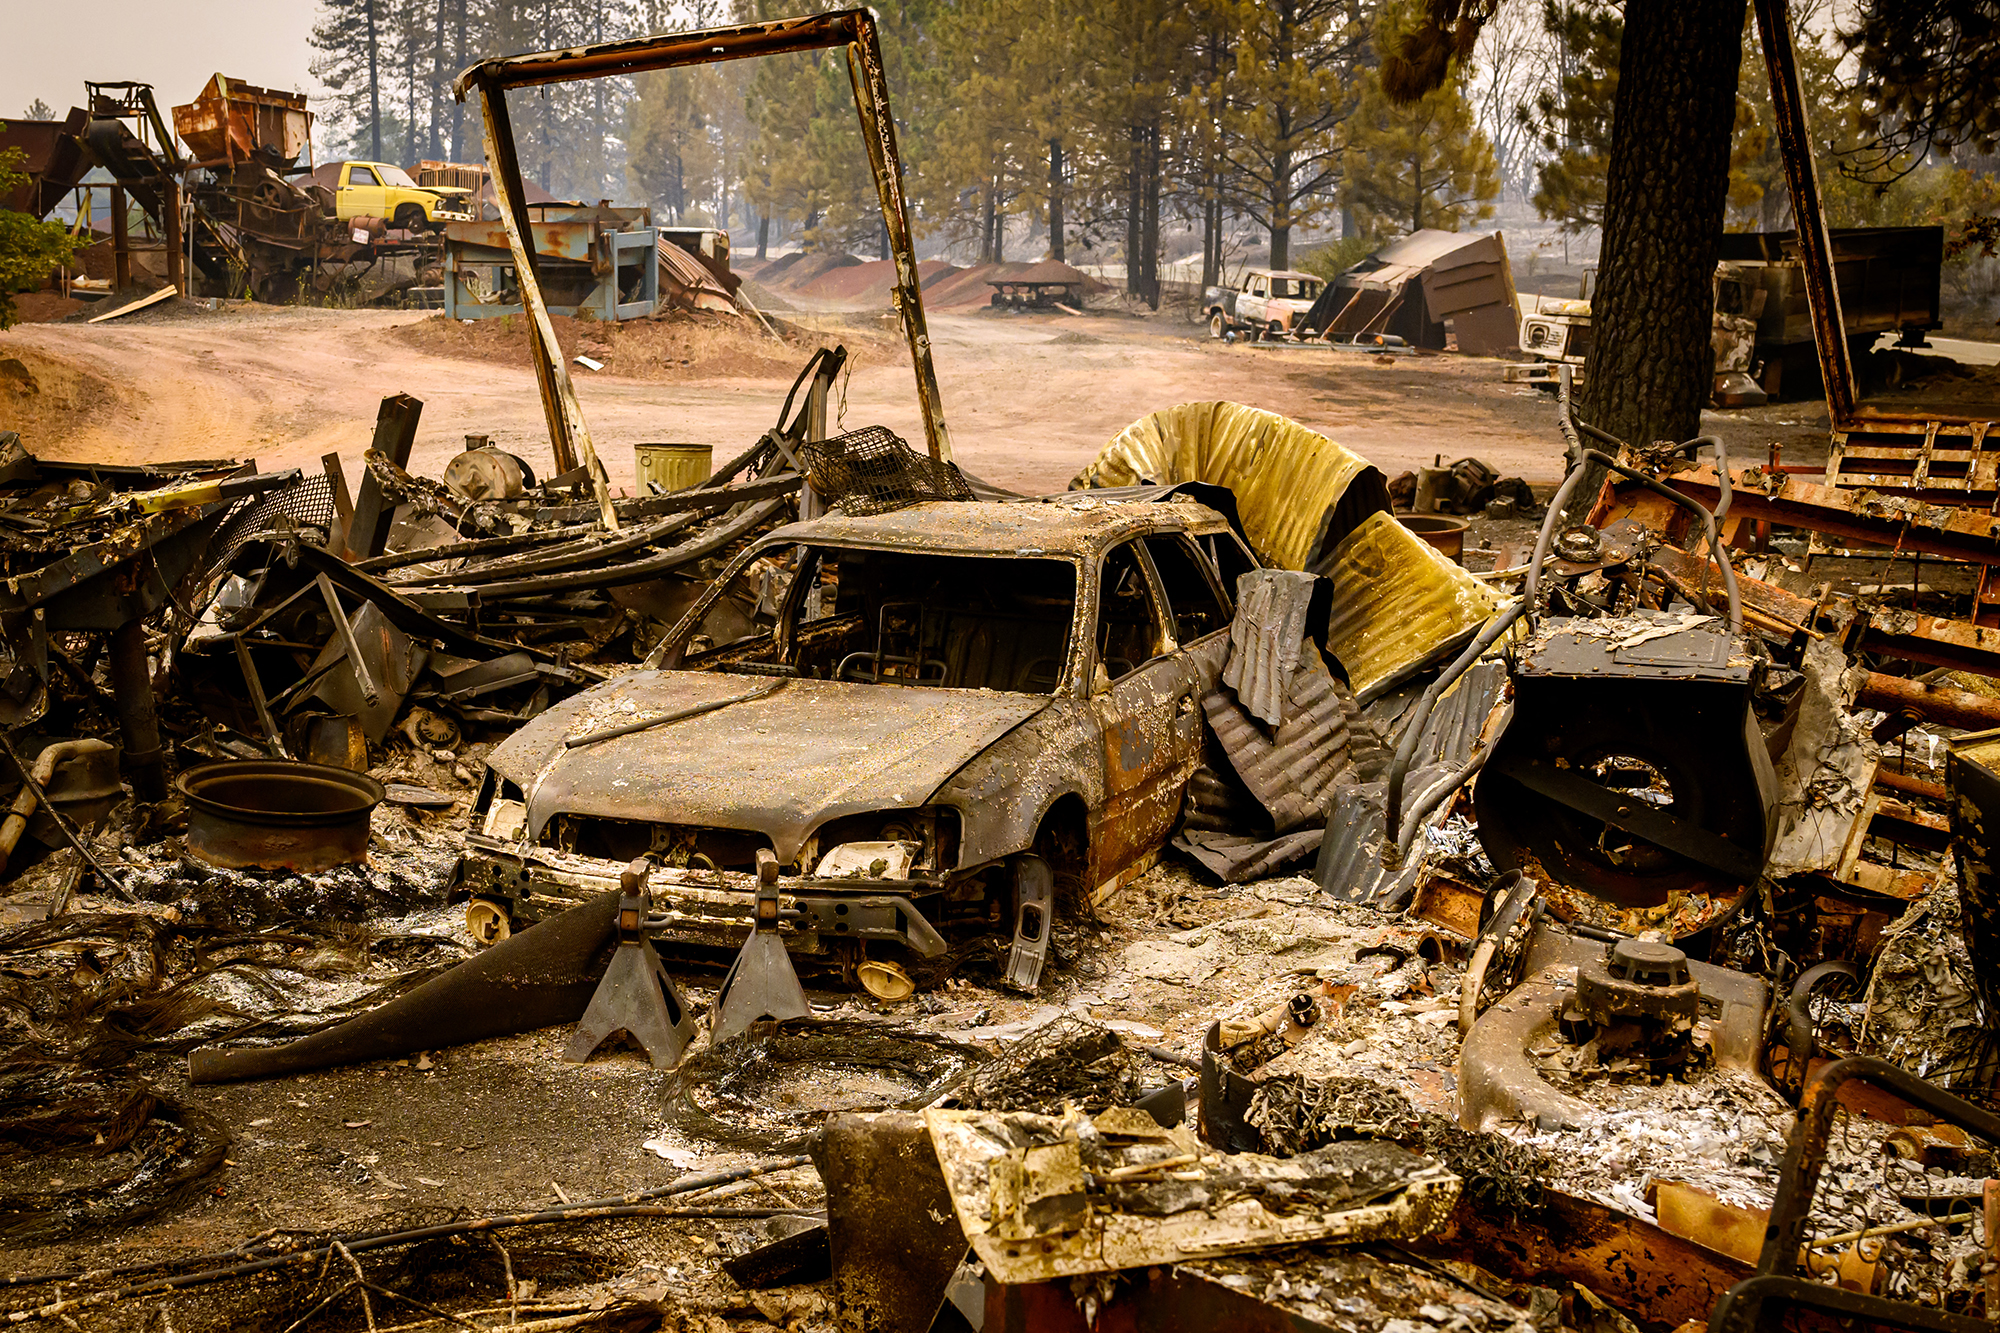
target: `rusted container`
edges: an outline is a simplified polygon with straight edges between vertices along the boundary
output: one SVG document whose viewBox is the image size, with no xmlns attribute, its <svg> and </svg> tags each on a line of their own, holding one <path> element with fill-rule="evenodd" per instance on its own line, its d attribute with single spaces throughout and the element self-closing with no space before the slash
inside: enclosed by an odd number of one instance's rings
<svg viewBox="0 0 2000 1333">
<path fill-rule="evenodd" d="M 309 145 L 313 116 L 306 108 L 306 95 L 286 93 L 253 86 L 217 73 L 192 103 L 172 108 L 175 132 L 202 165 L 231 165 L 260 158 L 280 167 L 292 167 Z"/>
<path fill-rule="evenodd" d="M 222 868 L 321 871 L 362 860 L 368 848 L 371 812 L 387 793 L 381 784 L 365 774 L 330 766 L 285 760 L 248 760 L 211 763 L 183 771 L 175 783 L 188 808 L 187 850 L 202 861 Z"/>
<path fill-rule="evenodd" d="M 635 470 L 641 494 L 650 493 L 649 483 L 656 482 L 666 491 L 677 491 L 699 486 L 708 480 L 713 470 L 713 446 L 703 444 L 662 443 L 635 444 Z"/>
<path fill-rule="evenodd" d="M 1398 519 L 1402 525 L 1455 563 L 1462 563 L 1463 540 L 1469 525 L 1469 519 L 1439 514 L 1398 514 Z"/>
</svg>

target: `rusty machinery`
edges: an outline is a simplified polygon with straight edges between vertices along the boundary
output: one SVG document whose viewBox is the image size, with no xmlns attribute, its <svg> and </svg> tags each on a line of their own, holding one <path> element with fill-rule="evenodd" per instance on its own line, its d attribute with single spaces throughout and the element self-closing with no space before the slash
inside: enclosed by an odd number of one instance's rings
<svg viewBox="0 0 2000 1333">
<path fill-rule="evenodd" d="M 1715 924 L 1758 881 L 1775 832 L 1775 777 L 1757 706 L 1772 677 L 1766 651 L 1744 631 L 1736 584 L 1709 510 L 1582 442 L 1587 428 L 1570 418 L 1566 381 L 1562 402 L 1573 467 L 1549 508 L 1530 563 L 1524 597 L 1497 616 L 1417 702 L 1390 773 L 1390 809 L 1398 809 L 1412 738 L 1439 697 L 1475 659 L 1525 616 L 1528 628 L 1512 651 L 1513 698 L 1493 741 L 1459 777 L 1484 769 L 1473 795 L 1481 843 L 1498 868 L 1534 875 L 1559 918 L 1632 933 L 1656 929 L 1678 939 Z M 1592 463 L 1609 469 L 1695 512 L 1721 567 L 1726 617 L 1697 589 L 1649 582 L 1644 562 L 1651 536 L 1635 524 L 1555 530 L 1566 503 Z M 1398 858 L 1421 815 L 1402 812 L 1402 838 L 1391 838 L 1384 855 Z M 1553 584 L 1540 578 L 1545 562 L 1561 579 Z M 1689 604 L 1669 610 L 1677 593 Z"/>
</svg>

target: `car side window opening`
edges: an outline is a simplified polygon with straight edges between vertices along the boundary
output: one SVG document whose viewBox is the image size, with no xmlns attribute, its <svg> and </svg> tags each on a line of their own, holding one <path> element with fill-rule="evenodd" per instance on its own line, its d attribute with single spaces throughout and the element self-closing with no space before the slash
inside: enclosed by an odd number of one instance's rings
<svg viewBox="0 0 2000 1333">
<path fill-rule="evenodd" d="M 1204 559 L 1186 538 L 1174 535 L 1160 535 L 1143 539 L 1158 573 L 1179 642 L 1186 644 L 1228 626 L 1230 617 L 1203 564 Z"/>
<path fill-rule="evenodd" d="M 1099 598 L 1098 663 L 1113 682 L 1164 652 L 1161 622 L 1136 542 L 1128 542 L 1113 549 L 1104 557 Z"/>
<path fill-rule="evenodd" d="M 357 167 L 350 168 L 349 181 L 350 186 L 374 186 L 380 183 L 372 170 L 366 167 Z"/>
<path fill-rule="evenodd" d="M 1199 544 L 1208 556 L 1219 576 L 1229 604 L 1232 608 L 1238 593 L 1238 584 L 1242 575 L 1257 567 L 1256 562 L 1232 531 L 1222 531 L 1200 538 Z"/>
</svg>

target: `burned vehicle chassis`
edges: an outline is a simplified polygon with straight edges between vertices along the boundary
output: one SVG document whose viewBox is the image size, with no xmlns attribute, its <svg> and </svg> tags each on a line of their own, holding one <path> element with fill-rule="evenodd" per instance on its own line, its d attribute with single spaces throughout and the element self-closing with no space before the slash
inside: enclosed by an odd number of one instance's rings
<svg viewBox="0 0 2000 1333">
<path fill-rule="evenodd" d="M 778 530 L 743 550 L 652 654 L 669 669 L 623 676 L 556 708 L 493 753 L 454 890 L 476 932 L 490 941 L 616 887 L 632 857 L 652 859 L 650 935 L 669 953 L 721 963 L 748 935 L 760 885 L 779 893 L 781 934 L 800 959 L 854 983 L 864 961 L 891 963 L 922 985 L 994 944 L 1006 944 L 1001 979 L 1032 990 L 1046 958 L 1053 915 L 1099 900 L 1150 864 L 1172 830 L 1203 745 L 1199 698 L 1214 688 L 1227 654 L 1231 575 L 1256 563 L 1224 516 L 1183 498 L 1159 502 L 932 502 L 873 517 L 830 516 Z M 995 566 L 997 584 L 1028 563 L 1073 574 L 1058 638 L 1034 648 L 989 645 L 991 677 L 926 656 L 850 650 L 906 603 L 830 606 L 814 620 L 820 596 L 860 596 L 867 561 L 889 564 L 882 586 L 901 589 L 899 561 Z M 710 646 L 699 633 L 748 569 L 796 561 L 766 630 Z M 1130 631 L 1148 648 L 1119 652 L 1107 636 Z M 782 746 L 796 741 L 800 767 L 783 772 Z"/>
</svg>

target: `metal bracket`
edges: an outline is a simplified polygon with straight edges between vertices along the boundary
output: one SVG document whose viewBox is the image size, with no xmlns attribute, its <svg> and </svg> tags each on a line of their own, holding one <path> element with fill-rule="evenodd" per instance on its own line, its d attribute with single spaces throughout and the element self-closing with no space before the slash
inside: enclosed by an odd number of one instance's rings
<svg viewBox="0 0 2000 1333">
<path fill-rule="evenodd" d="M 1004 977 L 1008 985 L 1030 993 L 1036 991 L 1049 951 L 1051 917 L 1054 901 L 1053 872 L 1046 860 L 1034 853 L 1014 857 L 1013 899 L 1014 933 Z"/>
</svg>

